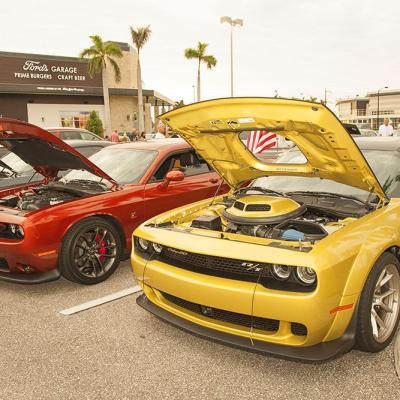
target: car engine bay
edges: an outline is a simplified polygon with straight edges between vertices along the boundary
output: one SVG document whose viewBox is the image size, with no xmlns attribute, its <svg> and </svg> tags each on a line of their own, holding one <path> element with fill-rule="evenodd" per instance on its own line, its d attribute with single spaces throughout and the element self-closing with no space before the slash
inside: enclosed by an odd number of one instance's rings
<svg viewBox="0 0 400 400">
<path fill-rule="evenodd" d="M 281 196 L 273 194 L 254 194 L 241 193 L 226 197 L 202 209 L 179 218 L 174 227 L 193 230 L 193 228 L 219 232 L 292 242 L 309 242 L 314 243 L 337 231 L 350 222 L 368 213 L 368 209 L 349 199 L 341 199 L 303 195 L 295 196 Z"/>
<path fill-rule="evenodd" d="M 53 206 L 73 200 L 102 192 L 101 187 L 87 187 L 87 185 L 78 183 L 71 184 L 67 183 L 52 182 L 48 184 L 43 184 L 29 188 L 29 189 L 17 191 L 13 194 L 8 195 L 0 199 L 0 206 L 10 208 L 21 211 L 36 211 L 46 207 Z"/>
</svg>

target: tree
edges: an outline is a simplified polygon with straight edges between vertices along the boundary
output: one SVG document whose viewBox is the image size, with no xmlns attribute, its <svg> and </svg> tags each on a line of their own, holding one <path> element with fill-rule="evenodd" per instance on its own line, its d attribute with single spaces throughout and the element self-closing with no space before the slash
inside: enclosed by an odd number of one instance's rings
<svg viewBox="0 0 400 400">
<path fill-rule="evenodd" d="M 133 27 L 130 27 L 131 37 L 133 43 L 136 48 L 138 57 L 137 60 L 137 79 L 138 101 L 138 127 L 140 134 L 144 129 L 144 116 L 143 103 L 142 82 L 141 73 L 140 56 L 140 52 L 151 36 L 151 32 L 150 25 L 144 27 L 140 27 L 135 30 Z"/>
<path fill-rule="evenodd" d="M 93 77 L 95 75 L 101 74 L 102 76 L 103 93 L 105 114 L 105 130 L 107 135 L 111 135 L 111 121 L 108 86 L 105 72 L 108 63 L 111 65 L 114 71 L 114 76 L 116 81 L 119 82 L 121 78 L 120 68 L 114 58 L 119 58 L 123 57 L 121 48 L 118 44 L 111 42 L 103 42 L 102 38 L 98 35 L 92 35 L 90 38 L 94 44 L 90 47 L 85 49 L 80 53 L 80 57 L 89 60 L 88 65 L 88 70 L 89 76 Z"/>
<path fill-rule="evenodd" d="M 103 124 L 96 111 L 91 111 L 91 112 L 87 121 L 86 120 L 85 129 L 102 137 L 103 137 Z"/>
<path fill-rule="evenodd" d="M 214 56 L 205 54 L 207 49 L 208 45 L 207 43 L 203 43 L 199 41 L 197 48 L 187 48 L 184 52 L 185 58 L 190 59 L 195 59 L 198 61 L 197 84 L 197 101 L 201 101 L 201 91 L 200 76 L 201 62 L 207 65 L 207 69 L 211 69 L 216 66 L 217 62 L 216 58 Z"/>
<path fill-rule="evenodd" d="M 183 100 L 179 100 L 181 101 L 176 101 L 174 104 L 173 109 L 175 109 L 180 108 L 185 106 L 185 104 Z"/>
</svg>

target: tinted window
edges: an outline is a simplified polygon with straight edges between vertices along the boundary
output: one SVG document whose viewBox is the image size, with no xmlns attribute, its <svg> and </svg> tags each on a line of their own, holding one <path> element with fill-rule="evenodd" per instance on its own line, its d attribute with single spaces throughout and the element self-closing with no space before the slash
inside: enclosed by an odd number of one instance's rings
<svg viewBox="0 0 400 400">
<path fill-rule="evenodd" d="M 210 170 L 207 163 L 193 152 L 185 152 L 183 153 L 176 154 L 167 158 L 162 164 L 151 179 L 151 181 L 158 181 L 163 180 L 168 172 L 172 170 L 178 170 L 183 172 L 185 176 L 191 176 L 201 174 L 207 172 Z"/>
<path fill-rule="evenodd" d="M 98 137 L 93 134 L 89 132 L 81 131 L 81 138 L 85 140 L 101 140 Z"/>
<path fill-rule="evenodd" d="M 78 140 L 82 139 L 80 131 L 72 131 L 74 130 L 68 131 L 60 131 L 60 138 L 63 140 L 74 140 L 78 139 Z"/>
</svg>

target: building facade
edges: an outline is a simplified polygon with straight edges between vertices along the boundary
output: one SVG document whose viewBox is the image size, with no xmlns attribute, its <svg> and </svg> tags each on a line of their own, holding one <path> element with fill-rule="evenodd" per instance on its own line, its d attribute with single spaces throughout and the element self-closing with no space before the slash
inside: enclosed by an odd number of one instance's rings
<svg viewBox="0 0 400 400">
<path fill-rule="evenodd" d="M 342 122 L 345 122 L 361 124 L 368 124 L 371 129 L 378 129 L 385 117 L 389 118 L 392 124 L 395 129 L 400 129 L 400 90 L 391 90 L 385 89 L 378 92 L 368 92 L 365 97 L 361 97 L 357 96 L 353 98 L 339 99 L 336 104 L 338 112 L 339 118 Z"/>
<path fill-rule="evenodd" d="M 96 111 L 104 123 L 104 107 L 102 81 L 101 75 L 90 77 L 87 71 L 88 62 L 79 58 L 20 53 L 0 52 L 0 116 L 22 120 L 44 127 L 66 126 L 71 127 L 83 127 L 91 111 Z M 111 127 L 121 132 L 130 132 L 138 126 L 137 115 L 137 52 L 126 43 L 119 43 L 124 57 L 116 59 L 121 71 L 121 78 L 120 82 L 115 81 L 112 68 L 106 68 L 106 78 L 109 88 L 111 119 Z M 151 131 L 153 122 L 152 116 L 156 118 L 160 113 L 169 109 L 173 106 L 173 101 L 153 90 L 143 89 L 146 132 Z"/>
</svg>

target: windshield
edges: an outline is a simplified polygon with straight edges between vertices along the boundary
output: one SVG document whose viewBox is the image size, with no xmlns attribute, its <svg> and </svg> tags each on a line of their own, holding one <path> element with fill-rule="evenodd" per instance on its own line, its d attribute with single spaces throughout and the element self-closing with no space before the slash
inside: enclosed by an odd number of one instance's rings
<svg viewBox="0 0 400 400">
<path fill-rule="evenodd" d="M 156 151 L 149 151 L 135 150 L 131 148 L 115 148 L 110 147 L 102 150 L 90 157 L 89 160 L 91 161 L 112 178 L 119 184 L 125 184 L 136 183 L 139 181 L 156 157 L 157 153 Z M 104 179 L 87 171 L 81 170 L 74 170 L 65 175 L 62 181 L 66 182 L 74 180 L 83 180 L 100 181 Z"/>
<path fill-rule="evenodd" d="M 32 167 L 28 164 L 26 164 L 23 160 L 13 153 L 8 153 L 10 154 L 5 155 L 1 160 L 19 174 L 22 174 L 30 172 L 34 172 Z"/>
<path fill-rule="evenodd" d="M 327 192 L 346 195 L 355 196 L 363 200 L 367 199 L 369 193 L 360 189 L 333 181 L 327 179 L 291 176 L 272 176 L 259 178 L 254 181 L 252 185 L 264 188 L 285 192 L 301 191 L 318 192 Z M 388 197 L 400 197 L 400 155 L 397 151 L 365 150 L 361 150 L 381 185 Z M 282 163 L 302 163 L 306 162 L 304 155 L 298 150 L 292 150 L 287 152 L 276 161 Z"/>
</svg>

